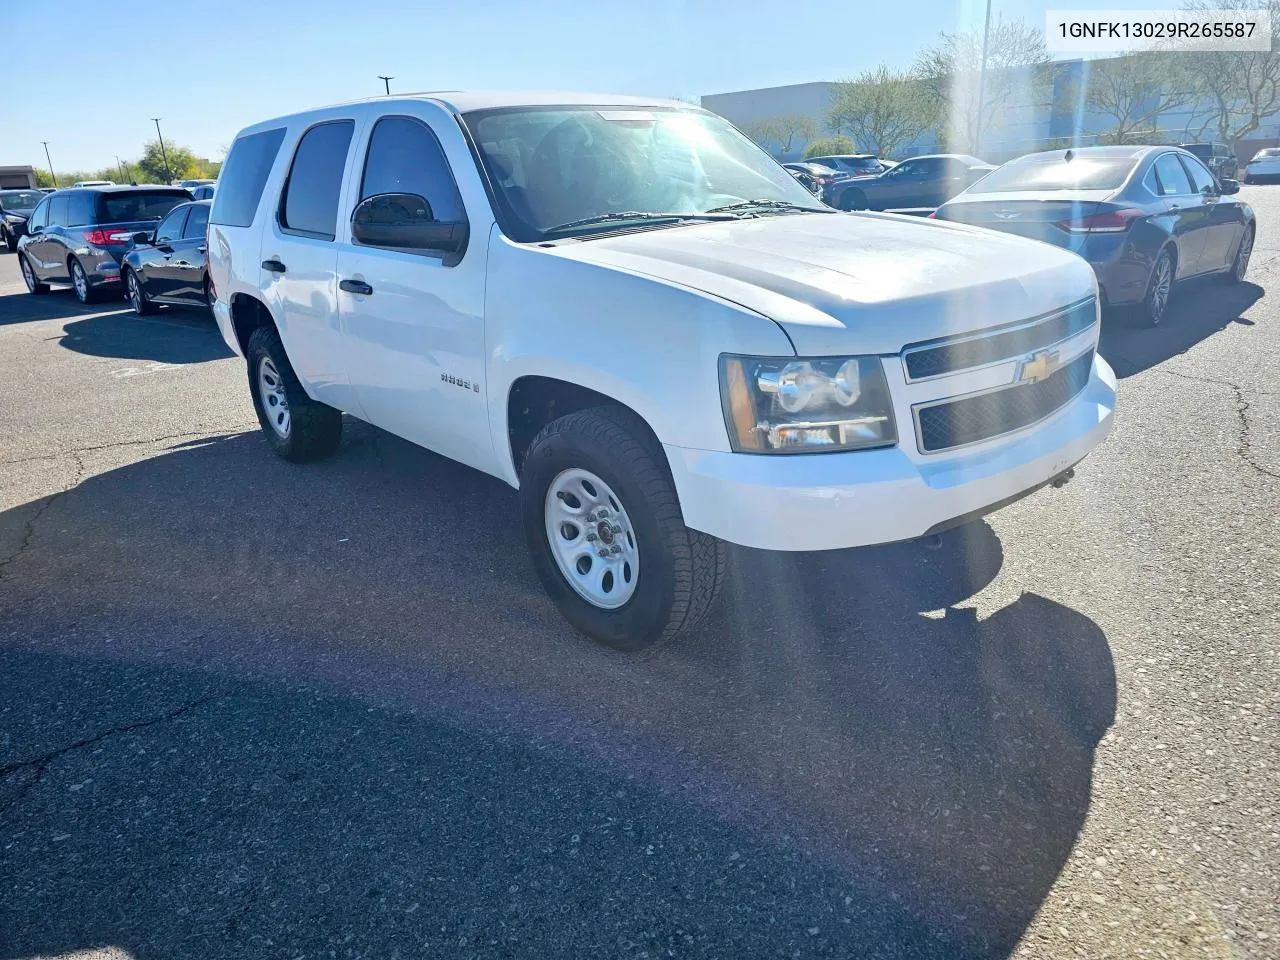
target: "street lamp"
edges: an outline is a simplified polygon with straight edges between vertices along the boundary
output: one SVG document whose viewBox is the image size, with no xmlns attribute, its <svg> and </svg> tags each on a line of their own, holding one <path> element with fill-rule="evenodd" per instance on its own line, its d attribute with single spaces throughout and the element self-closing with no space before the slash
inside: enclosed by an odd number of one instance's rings
<svg viewBox="0 0 1280 960">
<path fill-rule="evenodd" d="M 128 177 L 123 164 L 118 155 L 114 155 L 117 161 L 118 169 L 125 183 L 128 183 Z"/>
<path fill-rule="evenodd" d="M 159 122 L 161 118 L 151 118 L 156 126 L 158 137 L 166 172 L 166 177 L 171 184 L 173 180 L 172 171 L 169 164 Z"/>
<path fill-rule="evenodd" d="M 389 96 L 390 93 L 389 88 L 389 80 L 396 78 L 393 76 L 389 76 L 379 75 L 378 78 L 384 81 L 385 94 Z"/>
<path fill-rule="evenodd" d="M 52 181 L 52 186 L 56 188 L 58 185 L 49 153 L 47 141 L 41 141 L 46 154 L 46 158 L 48 163 Z"/>
</svg>

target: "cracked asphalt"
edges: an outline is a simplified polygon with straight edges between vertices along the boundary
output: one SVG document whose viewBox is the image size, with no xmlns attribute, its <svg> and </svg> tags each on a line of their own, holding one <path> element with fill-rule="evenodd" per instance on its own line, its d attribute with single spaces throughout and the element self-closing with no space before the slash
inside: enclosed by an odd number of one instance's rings
<svg viewBox="0 0 1280 960">
<path fill-rule="evenodd" d="M 1123 378 L 1115 432 L 1063 490 L 1042 492 L 948 538 L 938 552 L 908 546 L 791 556 L 736 550 L 722 608 L 699 635 L 644 658 L 601 651 L 570 632 L 542 594 L 521 543 L 515 497 L 504 485 L 351 421 L 334 459 L 302 468 L 277 461 L 257 434 L 243 372 L 199 311 L 138 318 L 114 304 L 84 310 L 66 293 L 26 296 L 12 255 L 0 254 L 0 958 L 511 957 L 1280 958 L 1280 777 L 1278 773 L 1280 428 L 1280 188 L 1245 187 L 1261 226 L 1249 283 L 1188 285 L 1158 332 L 1107 321 L 1102 350 Z"/>
</svg>

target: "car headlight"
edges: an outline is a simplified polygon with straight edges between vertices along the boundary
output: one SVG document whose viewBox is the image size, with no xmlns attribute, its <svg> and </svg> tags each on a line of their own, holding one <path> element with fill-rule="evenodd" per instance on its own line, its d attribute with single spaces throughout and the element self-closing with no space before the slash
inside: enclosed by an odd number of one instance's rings
<svg viewBox="0 0 1280 960">
<path fill-rule="evenodd" d="M 5 214 L 4 217 L 7 222 L 12 225 L 20 225 L 26 222 L 26 218 L 10 214 Z"/>
<path fill-rule="evenodd" d="M 875 356 L 824 358 L 767 358 L 724 355 L 720 360 L 720 384 L 724 413 L 732 448 L 741 453 L 805 453 L 842 451 L 894 445 L 898 441 L 891 400 L 880 359 Z"/>
</svg>

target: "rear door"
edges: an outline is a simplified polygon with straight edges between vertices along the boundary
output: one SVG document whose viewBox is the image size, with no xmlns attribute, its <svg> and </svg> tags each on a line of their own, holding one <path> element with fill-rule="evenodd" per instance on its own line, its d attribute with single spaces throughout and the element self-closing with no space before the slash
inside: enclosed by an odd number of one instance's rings
<svg viewBox="0 0 1280 960">
<path fill-rule="evenodd" d="M 1205 241 L 1201 253 L 1199 272 L 1222 270 L 1232 263 L 1237 243 L 1244 226 L 1244 215 L 1240 205 L 1233 197 L 1222 195 L 1218 182 L 1202 162 L 1191 156 L 1181 156 L 1181 160 L 1193 184 L 1200 196 L 1206 215 L 1207 223 L 1204 229 Z"/>
<path fill-rule="evenodd" d="M 369 132 L 343 216 L 346 235 L 338 255 L 338 273 L 343 283 L 338 295 L 350 381 L 370 422 L 467 465 L 492 470 L 493 445 L 488 423 L 483 315 L 488 236 L 473 234 L 461 255 L 358 244 L 350 235 L 349 225 L 356 206 L 365 199 L 391 192 L 424 198 L 432 220 L 461 223 L 469 220 L 453 170 L 474 163 L 453 119 L 440 108 L 425 104 L 377 117 Z"/>
<path fill-rule="evenodd" d="M 205 303 L 204 282 L 206 254 L 206 233 L 209 215 L 209 206 L 202 204 L 190 206 L 180 239 L 173 244 L 174 254 L 172 265 L 175 286 L 173 295 L 184 302 L 195 304 Z"/>
<path fill-rule="evenodd" d="M 353 114 L 316 122 L 303 131 L 292 156 L 274 213 L 265 225 L 261 250 L 261 288 L 265 302 L 275 320 L 295 371 L 311 397 L 340 409 L 353 410 L 339 334 L 336 267 L 339 202 L 356 126 Z"/>
<path fill-rule="evenodd" d="M 180 243 L 183 228 L 190 208 L 184 206 L 172 211 L 164 217 L 156 229 L 153 242 L 154 252 L 147 255 L 140 267 L 141 278 L 149 296 L 165 299 L 174 298 L 178 285 L 177 271 L 174 263 L 176 244 Z"/>
<path fill-rule="evenodd" d="M 1152 175 L 1155 191 L 1163 203 L 1171 225 L 1177 251 L 1177 277 L 1181 279 L 1199 273 L 1209 225 L 1209 212 L 1205 207 L 1202 197 L 1197 193 L 1178 156 L 1173 153 L 1164 153 L 1157 157 L 1153 165 Z"/>
</svg>

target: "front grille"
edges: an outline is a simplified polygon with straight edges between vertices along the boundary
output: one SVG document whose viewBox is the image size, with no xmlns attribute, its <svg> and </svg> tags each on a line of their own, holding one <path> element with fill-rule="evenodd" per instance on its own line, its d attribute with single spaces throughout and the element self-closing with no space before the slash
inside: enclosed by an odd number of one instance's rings
<svg viewBox="0 0 1280 960">
<path fill-rule="evenodd" d="M 1057 343 L 1086 329 L 1096 321 L 1096 300 L 1089 298 L 1062 311 L 1030 322 L 1021 322 L 1004 330 L 996 329 L 972 336 L 911 344 L 904 348 L 903 354 L 908 379 L 914 381 L 945 375 L 1017 357 Z"/>
<path fill-rule="evenodd" d="M 1011 432 L 1039 421 L 1063 406 L 1087 385 L 1091 370 L 1094 350 L 1090 350 L 1067 364 L 1044 380 L 1012 386 L 916 408 L 917 433 L 921 452 L 930 453 L 979 442 Z"/>
</svg>

